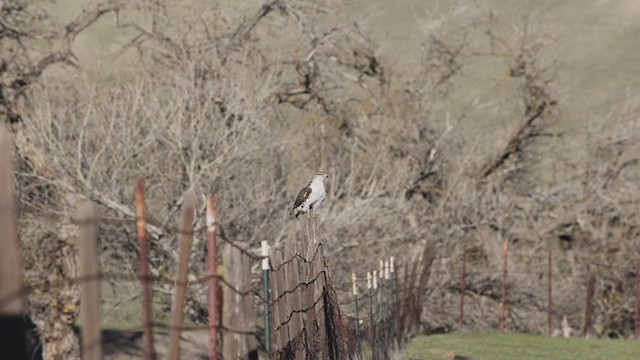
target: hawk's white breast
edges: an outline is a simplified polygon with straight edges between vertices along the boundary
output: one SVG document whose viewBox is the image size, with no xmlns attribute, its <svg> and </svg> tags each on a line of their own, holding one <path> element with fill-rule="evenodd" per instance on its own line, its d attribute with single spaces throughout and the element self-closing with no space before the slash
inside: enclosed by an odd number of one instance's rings
<svg viewBox="0 0 640 360">
<path fill-rule="evenodd" d="M 311 192 L 306 202 L 305 200 L 306 210 L 308 210 L 312 205 L 314 210 L 319 208 L 324 200 L 326 195 L 323 179 L 321 178 L 314 178 L 310 184 Z"/>
</svg>

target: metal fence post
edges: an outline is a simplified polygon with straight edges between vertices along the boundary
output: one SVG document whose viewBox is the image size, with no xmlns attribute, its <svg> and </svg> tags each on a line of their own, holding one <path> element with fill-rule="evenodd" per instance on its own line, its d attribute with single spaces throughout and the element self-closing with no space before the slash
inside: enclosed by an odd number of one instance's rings
<svg viewBox="0 0 640 360">
<path fill-rule="evenodd" d="M 154 347 L 152 315 L 152 296 L 149 259 L 149 249 L 146 226 L 144 195 L 144 181 L 141 179 L 137 181 L 135 193 L 137 228 L 137 234 L 139 243 L 140 261 L 140 278 L 142 289 L 142 296 L 144 313 L 143 318 L 145 333 L 144 345 L 145 353 L 145 358 L 150 359 L 156 359 L 156 355 Z"/>
<path fill-rule="evenodd" d="M 552 298 L 552 251 L 550 248 L 548 255 L 548 311 L 547 318 L 548 336 L 552 336 Z"/>
<path fill-rule="evenodd" d="M 358 296 L 357 281 L 356 274 L 352 272 L 352 292 L 354 297 L 355 309 L 355 319 L 356 341 L 356 351 L 358 354 L 359 350 L 360 331 L 359 326 L 359 317 Z"/>
<path fill-rule="evenodd" d="M 392 294 L 390 286 L 390 264 L 389 260 L 385 260 L 384 267 L 384 277 L 385 289 L 383 293 L 383 300 L 385 308 L 385 316 L 384 339 L 384 346 L 387 352 L 386 356 L 388 357 L 391 342 L 389 341 L 390 337 L 391 311 L 391 300 Z"/>
<path fill-rule="evenodd" d="M 640 339 L 640 261 L 638 261 L 636 265 L 636 299 L 635 320 L 635 339 Z"/>
<path fill-rule="evenodd" d="M 460 289 L 460 300 L 459 323 L 459 330 L 463 330 L 464 320 L 464 299 L 466 288 L 465 290 L 466 284 L 466 274 L 467 252 L 466 246 L 464 249 L 463 258 L 461 278 Z"/>
<path fill-rule="evenodd" d="M 266 241 L 261 241 L 261 254 L 263 257 L 261 261 L 261 265 L 263 280 L 263 295 L 265 300 L 264 309 L 265 333 L 265 343 L 267 354 L 267 358 L 271 360 L 271 354 L 272 350 L 271 339 L 270 311 L 269 280 L 269 273 L 270 269 L 269 262 L 269 247 Z"/>
<path fill-rule="evenodd" d="M 504 333 L 505 326 L 506 308 L 507 291 L 508 271 L 508 259 L 509 245 L 508 240 L 505 240 L 504 245 L 504 259 L 503 272 L 502 293 L 500 307 L 500 314 L 499 323 L 500 333 Z"/>
<path fill-rule="evenodd" d="M 369 294 L 369 320 L 370 342 L 370 346 L 372 357 L 375 360 L 374 343 L 375 330 L 374 328 L 373 305 L 372 280 L 372 276 L 371 272 L 367 272 L 367 286 Z M 375 271 L 374 274 L 375 277 Z"/>
<path fill-rule="evenodd" d="M 582 334 L 585 338 L 590 333 L 591 329 L 593 309 L 593 301 L 595 290 L 595 274 L 596 273 L 592 272 L 589 277 L 587 287 L 586 305 L 585 307 L 584 326 Z"/>
<path fill-rule="evenodd" d="M 392 301 L 392 312 L 393 320 L 391 329 L 392 333 L 392 339 L 396 339 L 396 344 L 399 349 L 400 345 L 400 340 L 398 334 L 398 323 L 399 311 L 397 299 L 398 286 L 397 282 L 397 278 L 395 273 L 394 256 L 391 256 L 389 260 L 390 281 L 390 285 L 394 288 L 390 288 L 392 292 L 391 303 Z"/>
<path fill-rule="evenodd" d="M 378 326 L 376 317 L 378 316 L 379 312 L 378 307 L 379 305 L 377 300 L 378 294 L 378 275 L 377 270 L 374 270 L 372 277 L 374 296 L 373 294 L 372 301 L 374 301 L 373 307 L 374 313 L 372 319 L 374 325 L 373 328 L 372 345 L 371 343 L 372 351 L 372 359 L 377 360 L 378 356 L 378 345 L 376 347 Z"/>
</svg>

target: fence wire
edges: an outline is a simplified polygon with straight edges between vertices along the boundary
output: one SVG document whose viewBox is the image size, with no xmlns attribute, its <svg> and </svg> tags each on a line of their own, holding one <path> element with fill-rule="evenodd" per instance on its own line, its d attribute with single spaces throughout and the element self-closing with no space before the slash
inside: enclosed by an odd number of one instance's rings
<svg viewBox="0 0 640 360">
<path fill-rule="evenodd" d="M 356 283 L 367 283 L 367 289 L 340 287 L 334 285 L 330 269 L 323 255 L 324 245 L 306 238 L 288 248 L 288 257 L 283 260 L 273 254 L 257 255 L 244 244 L 228 239 L 220 223 L 216 219 L 213 223 L 216 237 L 221 240 L 220 246 L 231 247 L 245 262 L 241 272 L 249 274 L 254 266 L 266 259 L 271 285 L 263 283 L 265 296 L 250 282 L 239 283 L 215 272 L 186 281 L 166 276 L 135 275 L 101 271 L 92 275 L 52 279 L 48 274 L 30 275 L 21 290 L 3 294 L 0 298 L 0 308 L 15 301 L 29 296 L 36 291 L 55 293 L 91 282 L 109 281 L 119 283 L 127 282 L 153 286 L 168 285 L 190 288 L 208 285 L 213 278 L 225 294 L 234 293 L 237 302 L 219 304 L 223 310 L 208 308 L 213 312 L 222 312 L 222 322 L 199 325 L 178 325 L 153 321 L 145 321 L 130 330 L 146 330 L 153 329 L 183 332 L 189 331 L 216 330 L 215 341 L 222 344 L 222 351 L 210 354 L 211 359 L 222 359 L 235 356 L 226 352 L 230 346 L 238 346 L 237 353 L 266 352 L 270 358 L 285 359 L 354 359 L 359 358 L 386 359 L 401 348 L 411 334 L 420 331 L 425 299 L 435 291 L 459 292 L 462 299 L 477 289 L 460 285 L 475 278 L 502 279 L 503 294 L 500 303 L 506 307 L 508 290 L 515 283 L 505 275 L 508 268 L 481 270 L 437 267 L 433 264 L 459 264 L 467 261 L 463 254 L 444 257 L 435 255 L 435 249 L 427 246 L 417 261 L 406 263 L 390 271 L 387 264 L 375 280 L 368 276 L 353 276 Z M 105 223 L 132 227 L 149 226 L 163 232 L 163 236 L 183 236 L 206 235 L 211 224 L 188 230 L 144 217 L 125 219 L 103 218 L 98 217 L 75 219 L 65 214 L 49 215 L 48 221 L 60 221 L 80 227 Z M 536 274 L 550 282 L 562 282 L 567 277 L 559 273 L 546 273 L 545 269 L 534 272 L 517 269 L 509 269 L 510 277 L 524 277 Z M 595 262 L 589 264 L 592 268 L 604 267 L 638 277 L 635 261 L 622 264 L 614 264 Z M 223 320 L 226 312 L 239 310 L 254 318 L 252 327 Z M 17 218 L 26 208 L 11 204 L 0 204 L 0 216 Z M 534 299 L 533 304 L 540 309 L 548 308 L 549 318 L 557 318 L 563 314 L 551 306 Z M 512 252 L 510 256 L 532 260 L 547 260 L 546 256 Z M 572 274 L 574 280 L 593 283 L 593 273 Z M 225 264 L 225 276 L 241 263 L 235 261 Z M 310 245 L 314 248 L 307 257 L 294 249 L 309 249 Z M 100 341 L 82 345 L 85 350 L 100 346 Z M 155 349 L 147 350 L 146 358 L 155 358 Z M 256 324 L 256 319 L 265 314 L 265 324 Z M 445 283 L 433 282 L 434 278 L 451 278 Z M 462 310 L 465 301 L 461 300 L 460 325 L 464 323 Z M 593 297 L 593 284 L 586 295 Z M 457 278 L 463 272 L 462 281 Z M 236 343 L 245 343 L 244 348 Z"/>
</svg>

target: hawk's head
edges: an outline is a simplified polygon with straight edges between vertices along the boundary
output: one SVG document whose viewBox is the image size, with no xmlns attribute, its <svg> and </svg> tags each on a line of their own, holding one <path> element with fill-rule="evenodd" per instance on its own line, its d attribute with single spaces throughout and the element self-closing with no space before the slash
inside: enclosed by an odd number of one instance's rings
<svg viewBox="0 0 640 360">
<path fill-rule="evenodd" d="M 313 178 L 312 181 L 322 181 L 328 178 L 328 175 L 326 173 L 322 172 L 318 172 Z"/>
</svg>

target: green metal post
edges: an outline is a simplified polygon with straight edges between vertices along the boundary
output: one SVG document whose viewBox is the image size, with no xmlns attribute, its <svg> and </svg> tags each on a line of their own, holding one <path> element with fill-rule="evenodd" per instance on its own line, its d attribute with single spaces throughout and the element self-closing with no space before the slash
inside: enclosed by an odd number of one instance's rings
<svg viewBox="0 0 640 360">
<path fill-rule="evenodd" d="M 355 298 L 355 311 L 356 331 L 356 344 L 358 347 L 360 337 L 359 322 L 359 314 L 358 297 L 356 293 Z"/>
<path fill-rule="evenodd" d="M 360 353 L 359 352 L 360 331 L 359 328 L 359 317 L 358 298 L 357 281 L 356 274 L 352 272 L 352 283 L 355 306 L 355 317 L 356 339 L 356 352 Z"/>
<path fill-rule="evenodd" d="M 390 276 L 389 269 L 389 262 L 388 260 L 384 262 L 384 267 L 383 284 L 384 284 L 382 296 L 383 305 L 384 313 L 384 330 L 383 334 L 384 338 L 384 346 L 386 355 L 388 356 L 389 344 L 389 337 L 390 311 L 389 300 L 391 293 L 389 287 L 389 280 Z"/>
<path fill-rule="evenodd" d="M 400 341 L 398 338 L 398 327 L 397 320 L 399 313 L 397 298 L 397 294 L 398 290 L 397 281 L 395 274 L 394 262 L 394 258 L 392 255 L 390 258 L 389 273 L 390 271 L 390 288 L 392 293 L 391 299 L 392 305 L 392 315 L 393 319 L 392 326 L 392 340 L 395 339 L 397 347 L 400 348 Z"/>
<path fill-rule="evenodd" d="M 262 241 L 262 254 L 263 258 L 262 260 L 263 290 L 263 294 L 265 301 L 264 307 L 265 335 L 265 343 L 267 354 L 267 359 L 271 359 L 271 353 L 272 349 L 271 340 L 270 309 L 269 275 L 270 268 L 268 258 L 269 252 L 269 248 L 266 241 Z"/>
<path fill-rule="evenodd" d="M 369 292 L 369 326 L 371 334 L 370 339 L 370 348 L 373 360 L 376 360 L 374 344 L 375 332 L 375 320 L 373 314 L 373 302 L 374 300 L 372 292 L 372 286 L 371 281 L 372 279 L 370 271 L 367 274 L 367 285 Z"/>
<path fill-rule="evenodd" d="M 372 346 L 372 350 L 373 360 L 378 360 L 378 352 L 379 348 L 378 344 L 375 344 L 377 341 L 379 328 L 378 330 L 378 326 L 379 307 L 378 298 L 379 294 L 378 287 L 378 275 L 375 269 L 373 272 L 373 286 L 374 294 L 372 298 L 374 302 L 373 306 L 374 312 L 373 319 L 374 325 L 373 329 L 374 329 L 373 337 L 374 343 Z"/>
</svg>

